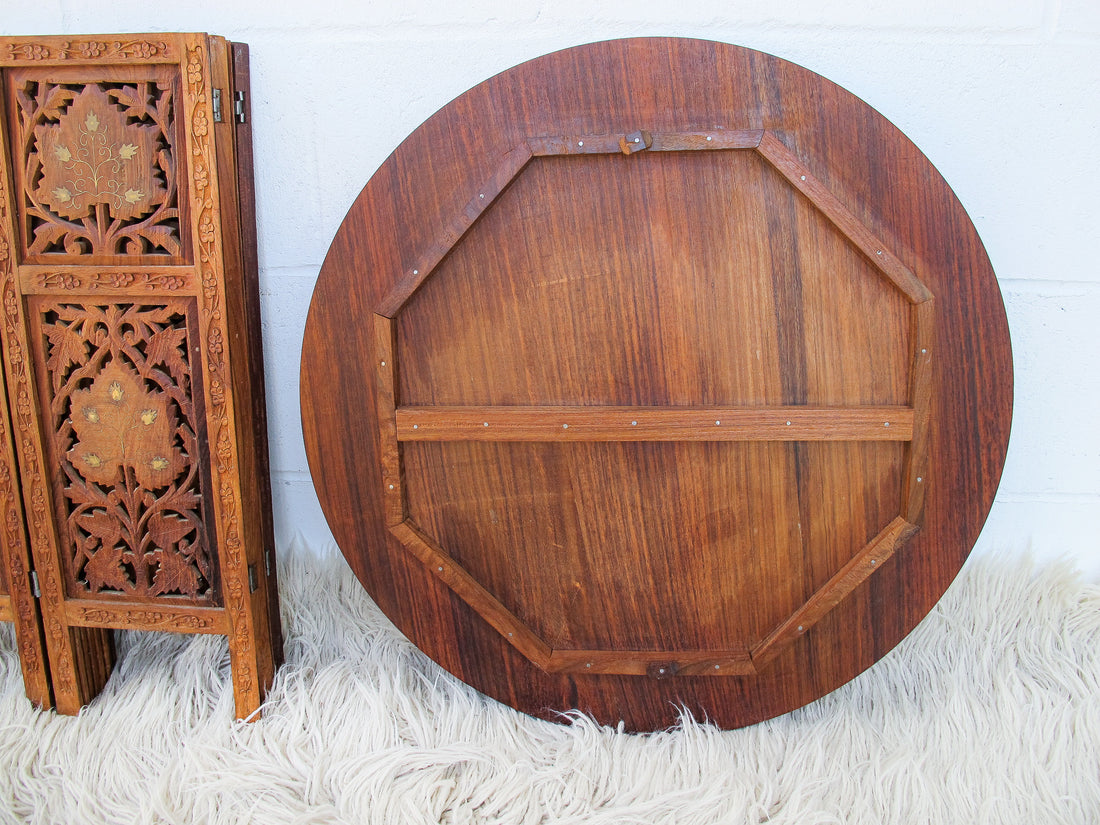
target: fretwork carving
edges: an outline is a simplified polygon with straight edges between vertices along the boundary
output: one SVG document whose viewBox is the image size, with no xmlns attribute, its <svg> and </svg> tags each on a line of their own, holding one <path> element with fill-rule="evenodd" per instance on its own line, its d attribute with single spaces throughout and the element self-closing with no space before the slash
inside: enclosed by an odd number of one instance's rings
<svg viewBox="0 0 1100 825">
<path fill-rule="evenodd" d="M 138 257 L 159 263 L 182 263 L 186 256 L 186 233 L 181 236 L 181 200 L 178 196 L 176 85 L 170 78 L 153 76 L 119 82 L 61 82 L 34 69 L 13 73 L 10 107 L 16 118 L 13 151 L 22 198 L 22 233 L 27 261 L 84 263 L 114 256 Z"/>
<path fill-rule="evenodd" d="M 51 420 L 43 424 L 51 439 L 60 524 L 67 525 L 66 583 L 71 595 L 184 596 L 203 604 L 218 600 L 216 566 L 212 564 L 208 528 L 204 521 L 206 483 L 197 446 L 202 417 L 196 410 L 195 376 L 188 356 L 195 336 L 191 301 L 170 299 L 165 304 L 67 304 L 41 297 L 34 304 L 35 345 L 40 346 L 40 391 Z"/>
</svg>

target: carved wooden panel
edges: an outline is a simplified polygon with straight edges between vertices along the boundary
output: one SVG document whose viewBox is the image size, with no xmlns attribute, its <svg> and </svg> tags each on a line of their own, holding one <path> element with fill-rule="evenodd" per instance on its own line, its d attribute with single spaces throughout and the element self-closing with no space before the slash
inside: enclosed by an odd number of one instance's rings
<svg viewBox="0 0 1100 825">
<path fill-rule="evenodd" d="M 7 163 L 0 174 L 0 243 L 4 252 L 2 341 L 27 535 L 41 589 L 42 618 L 56 707 L 71 713 L 97 693 L 113 662 L 110 628 L 142 628 L 228 635 L 239 715 L 255 711 L 281 657 L 264 424 L 249 124 L 246 116 L 221 118 L 214 96 L 247 98 L 247 48 L 205 35 L 164 34 L 151 38 L 44 38 L 0 41 L 0 120 Z"/>
</svg>

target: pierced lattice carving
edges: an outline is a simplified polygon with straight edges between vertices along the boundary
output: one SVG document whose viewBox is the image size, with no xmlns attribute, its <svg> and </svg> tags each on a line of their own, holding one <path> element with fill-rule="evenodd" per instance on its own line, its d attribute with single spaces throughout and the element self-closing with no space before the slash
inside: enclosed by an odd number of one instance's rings
<svg viewBox="0 0 1100 825">
<path fill-rule="evenodd" d="M 49 81 L 39 74 L 27 73 L 15 79 L 14 94 L 18 125 L 14 157 L 23 164 L 19 170 L 23 201 L 24 240 L 27 260 L 83 262 L 90 257 L 139 256 L 167 263 L 182 261 L 186 252 L 181 230 L 181 205 L 178 197 L 175 95 L 174 83 L 165 77 L 126 82 L 70 83 Z"/>
<path fill-rule="evenodd" d="M 56 480 L 60 523 L 66 525 L 69 545 L 67 585 L 73 595 L 181 596 L 207 603 L 217 599 L 216 573 L 203 513 L 206 506 L 197 431 L 201 417 L 194 408 L 194 375 L 189 357 L 195 334 L 186 299 L 158 304 L 73 305 L 41 298 L 33 315 L 44 372 L 40 381 L 44 409 L 49 409 Z"/>
</svg>

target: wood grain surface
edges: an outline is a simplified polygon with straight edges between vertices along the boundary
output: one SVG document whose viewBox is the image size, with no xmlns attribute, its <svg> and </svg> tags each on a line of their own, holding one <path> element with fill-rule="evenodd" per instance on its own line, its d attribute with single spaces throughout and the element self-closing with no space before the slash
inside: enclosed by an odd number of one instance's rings
<svg viewBox="0 0 1100 825">
<path fill-rule="evenodd" d="M 1004 458 L 1011 412 L 1011 358 L 1003 304 L 984 249 L 961 205 L 927 159 L 895 128 L 860 100 L 812 72 L 768 55 L 716 42 L 635 38 L 592 44 L 538 58 L 490 79 L 444 107 L 405 140 L 366 185 L 334 240 L 315 289 L 302 354 L 302 417 L 311 470 L 329 524 L 357 576 L 394 623 L 442 667 L 504 703 L 547 718 L 572 707 L 638 731 L 674 724 L 680 708 L 728 727 L 749 724 L 801 706 L 851 679 L 887 652 L 930 610 L 964 562 L 992 503 Z"/>
</svg>

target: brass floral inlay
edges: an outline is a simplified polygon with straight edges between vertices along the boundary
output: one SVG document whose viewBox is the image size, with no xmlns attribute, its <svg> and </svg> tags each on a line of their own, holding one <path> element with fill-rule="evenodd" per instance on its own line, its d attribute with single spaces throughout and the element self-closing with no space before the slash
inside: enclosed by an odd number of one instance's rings
<svg viewBox="0 0 1100 825">
<path fill-rule="evenodd" d="M 76 220 L 88 214 L 89 208 L 99 204 L 107 205 L 111 217 L 126 220 L 141 218 L 164 200 L 166 190 L 162 182 L 153 174 L 155 145 L 159 130 L 155 125 L 128 124 L 125 116 L 98 86 L 88 85 L 82 90 L 56 124 L 44 124 L 35 128 L 36 148 L 42 163 L 42 175 L 35 194 L 56 213 L 71 220 Z"/>
</svg>

